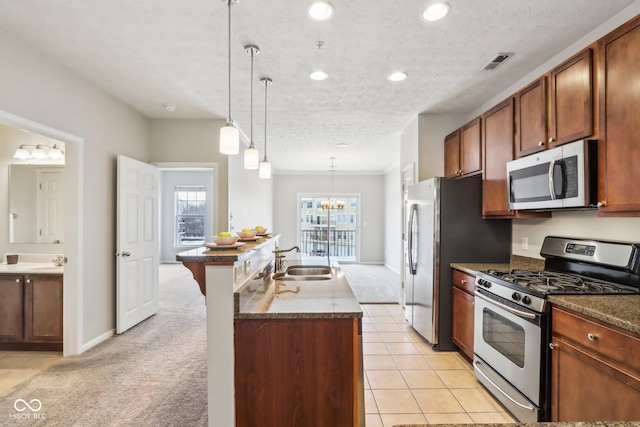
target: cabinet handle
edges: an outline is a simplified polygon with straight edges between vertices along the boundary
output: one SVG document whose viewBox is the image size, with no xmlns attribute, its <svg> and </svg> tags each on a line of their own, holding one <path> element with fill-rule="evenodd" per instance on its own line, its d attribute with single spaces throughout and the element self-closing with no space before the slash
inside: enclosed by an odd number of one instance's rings
<svg viewBox="0 0 640 427">
<path fill-rule="evenodd" d="M 462 283 L 463 285 L 467 283 L 468 282 L 464 279 L 462 279 L 461 281 L 461 285 Z"/>
<path fill-rule="evenodd" d="M 555 345 L 553 345 L 555 344 L 551 342 L 550 344 L 549 342 L 549 347 L 552 351 L 553 350 L 559 346 Z"/>
<path fill-rule="evenodd" d="M 551 136 L 548 140 L 549 143 L 551 143 L 555 141 L 556 140 L 552 137 Z"/>
<path fill-rule="evenodd" d="M 16 279 L 16 283 L 20 283 L 21 281 L 21 279 Z"/>
<path fill-rule="evenodd" d="M 26 283 L 31 283 L 31 280 L 30 279 L 26 279 Z"/>
<path fill-rule="evenodd" d="M 605 207 L 607 206 L 607 202 L 605 201 L 600 201 L 597 203 L 597 207 Z"/>
<path fill-rule="evenodd" d="M 542 140 L 538 142 L 538 146 L 543 146 L 544 144 L 544 140 L 543 142 Z"/>
<path fill-rule="evenodd" d="M 597 340 L 597 336 L 591 333 L 589 333 L 588 332 L 587 337 L 590 341 L 595 341 Z"/>
</svg>

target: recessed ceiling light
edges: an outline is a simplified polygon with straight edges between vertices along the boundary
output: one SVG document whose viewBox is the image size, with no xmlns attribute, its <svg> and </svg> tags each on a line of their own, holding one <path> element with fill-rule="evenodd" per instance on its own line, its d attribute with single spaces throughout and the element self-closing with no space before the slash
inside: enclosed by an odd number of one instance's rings
<svg viewBox="0 0 640 427">
<path fill-rule="evenodd" d="M 347 148 L 348 146 L 348 144 L 346 143 L 340 143 L 336 144 L 336 147 L 339 148 Z"/>
<path fill-rule="evenodd" d="M 334 12 L 334 6 L 330 2 L 324 1 L 317 1 L 308 6 L 307 12 L 310 17 L 315 20 L 320 21 L 328 20 L 333 16 Z"/>
<path fill-rule="evenodd" d="M 309 77 L 313 80 L 319 81 L 326 80 L 329 76 L 326 72 L 322 71 L 314 71 L 309 74 Z"/>
<path fill-rule="evenodd" d="M 446 16 L 449 12 L 451 8 L 449 4 L 445 3 L 433 3 L 426 8 L 422 14 L 422 18 L 427 21 L 435 21 L 441 19 Z"/>
<path fill-rule="evenodd" d="M 169 112 L 173 112 L 176 111 L 176 106 L 174 105 L 169 104 L 165 104 L 164 106 L 165 110 Z"/>
<path fill-rule="evenodd" d="M 407 77 L 407 73 L 403 72 L 394 72 L 387 77 L 388 79 L 389 80 L 395 82 L 405 80 Z"/>
</svg>

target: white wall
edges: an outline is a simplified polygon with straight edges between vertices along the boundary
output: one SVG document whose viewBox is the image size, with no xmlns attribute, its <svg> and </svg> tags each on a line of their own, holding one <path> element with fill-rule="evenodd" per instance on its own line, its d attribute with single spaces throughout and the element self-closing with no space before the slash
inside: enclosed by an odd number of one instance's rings
<svg viewBox="0 0 640 427">
<path fill-rule="evenodd" d="M 229 158 L 229 211 L 230 219 L 229 230 L 233 233 L 240 231 L 244 228 L 252 228 L 260 224 L 268 230 L 274 231 L 273 216 L 274 181 L 273 174 L 271 179 L 262 179 L 258 177 L 258 170 L 250 170 L 244 169 L 243 151 L 245 147 L 241 147 L 240 154 Z M 260 161 L 264 154 L 260 152 Z"/>
<path fill-rule="evenodd" d="M 83 216 L 81 241 L 85 251 L 82 265 L 76 267 L 81 273 L 80 284 L 83 303 L 81 340 L 83 344 L 91 343 L 113 330 L 115 323 L 115 178 L 116 156 L 120 154 L 147 162 L 149 156 L 148 125 L 145 117 L 59 64 L 46 55 L 17 39 L 4 30 L 0 30 L 0 49 L 3 65 L 0 69 L 0 110 L 13 114 L 84 139 L 83 149 L 67 149 L 67 167 L 80 168 L 79 164 L 68 165 L 74 161 L 83 165 L 81 178 L 84 188 L 84 196 L 80 203 Z M 73 158 L 73 153 L 83 153 L 81 159 Z M 79 261 L 71 257 L 69 264 Z"/>
<path fill-rule="evenodd" d="M 418 163 L 418 181 L 422 181 L 437 176 L 444 176 L 444 138 L 449 134 L 460 126 L 459 122 L 465 118 L 461 115 L 447 114 L 420 114 L 418 117 L 419 158 Z"/>
<path fill-rule="evenodd" d="M 393 271 L 400 274 L 402 270 L 402 205 L 402 175 L 399 167 L 396 167 L 384 175 L 384 264 Z"/>
<path fill-rule="evenodd" d="M 179 169 L 179 170 L 164 169 L 160 171 L 160 186 L 161 190 L 160 201 L 160 222 L 161 226 L 160 239 L 160 262 L 176 262 L 175 255 L 180 252 L 187 250 L 191 248 L 186 246 L 178 247 L 174 247 L 175 215 L 175 187 L 179 185 L 197 185 L 204 186 L 206 195 L 205 218 L 205 227 L 204 229 L 205 241 L 210 242 L 213 235 L 213 219 L 214 205 L 213 200 L 214 174 L 213 170 L 195 170 L 191 171 Z"/>
<path fill-rule="evenodd" d="M 334 189 L 333 194 L 346 193 L 356 193 L 360 195 L 361 211 L 361 254 L 360 263 L 383 263 L 384 259 L 385 197 L 384 175 L 341 175 L 337 173 L 334 176 Z M 281 233 L 280 248 L 287 248 L 297 244 L 297 228 L 299 221 L 297 214 L 297 198 L 299 193 L 316 193 L 327 194 L 331 192 L 331 174 L 306 175 L 276 174 L 274 182 L 274 232 Z"/>
</svg>

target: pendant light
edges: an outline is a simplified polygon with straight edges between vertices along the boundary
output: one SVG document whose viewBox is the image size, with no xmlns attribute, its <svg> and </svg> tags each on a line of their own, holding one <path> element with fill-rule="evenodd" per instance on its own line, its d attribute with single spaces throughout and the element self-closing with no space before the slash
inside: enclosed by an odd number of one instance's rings
<svg viewBox="0 0 640 427">
<path fill-rule="evenodd" d="M 268 86 L 272 84 L 272 80 L 269 78 L 263 78 L 259 81 L 265 86 L 265 117 L 264 121 L 265 127 L 265 152 L 263 160 L 259 166 L 259 178 L 267 179 L 271 179 L 271 165 L 268 160 L 267 155 L 267 90 Z"/>
<path fill-rule="evenodd" d="M 220 145 L 219 149 L 222 154 L 233 155 L 238 154 L 239 150 L 239 131 L 233 126 L 233 122 L 231 116 L 231 37 L 231 6 L 232 2 L 237 3 L 238 0 L 227 0 L 228 8 L 228 109 L 227 124 L 220 129 Z"/>
<path fill-rule="evenodd" d="M 251 106 L 250 141 L 250 145 L 244 152 L 244 169 L 258 169 L 259 165 L 259 155 L 258 151 L 255 147 L 253 136 L 253 82 L 254 56 L 260 53 L 259 47 L 252 45 L 248 45 L 244 47 L 245 51 L 251 55 L 250 91 L 251 95 L 251 100 L 250 104 Z"/>
</svg>

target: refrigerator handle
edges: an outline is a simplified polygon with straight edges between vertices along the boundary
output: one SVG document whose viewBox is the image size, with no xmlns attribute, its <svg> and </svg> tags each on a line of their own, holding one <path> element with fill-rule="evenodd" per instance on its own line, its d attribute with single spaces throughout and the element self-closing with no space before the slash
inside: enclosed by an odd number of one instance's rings
<svg viewBox="0 0 640 427">
<path fill-rule="evenodd" d="M 417 204 L 412 204 L 410 212 L 408 232 L 408 248 L 409 266 L 410 274 L 414 276 L 417 272 L 416 265 L 413 258 L 414 254 L 414 246 L 413 242 L 414 236 L 414 222 L 416 219 L 417 208 L 418 208 Z"/>
</svg>

